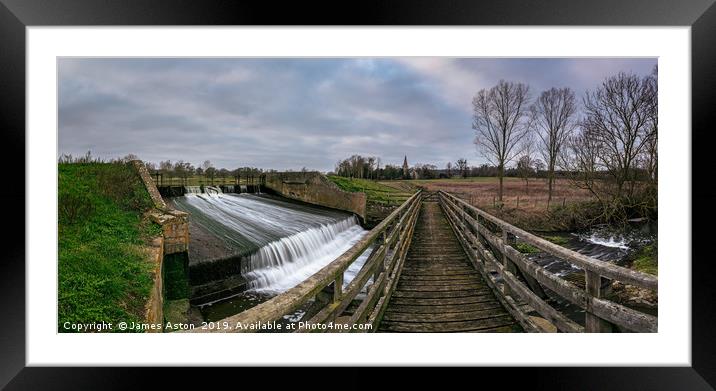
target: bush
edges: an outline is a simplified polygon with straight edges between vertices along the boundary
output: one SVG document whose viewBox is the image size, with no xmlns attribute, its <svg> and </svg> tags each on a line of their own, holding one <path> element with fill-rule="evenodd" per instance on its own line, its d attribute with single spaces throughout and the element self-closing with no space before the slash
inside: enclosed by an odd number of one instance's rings
<svg viewBox="0 0 716 391">
<path fill-rule="evenodd" d="M 104 195 L 117 204 L 123 209 L 129 211 L 143 211 L 152 207 L 151 199 L 147 196 L 147 192 L 143 183 L 137 172 L 131 167 L 131 163 L 113 163 L 105 169 L 98 172 L 98 179 L 99 187 L 103 195 Z"/>
<path fill-rule="evenodd" d="M 58 196 L 58 216 L 61 223 L 72 225 L 79 221 L 89 218 L 95 209 L 91 198 L 84 193 L 73 193 L 69 191 L 61 191 Z"/>
</svg>

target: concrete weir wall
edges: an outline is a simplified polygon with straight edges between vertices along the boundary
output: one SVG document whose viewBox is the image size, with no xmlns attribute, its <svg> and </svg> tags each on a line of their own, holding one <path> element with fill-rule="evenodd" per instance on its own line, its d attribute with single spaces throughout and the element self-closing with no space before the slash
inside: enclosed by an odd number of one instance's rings
<svg viewBox="0 0 716 391">
<path fill-rule="evenodd" d="M 142 161 L 134 160 L 133 164 L 144 184 L 154 204 L 154 209 L 148 212 L 149 218 L 162 227 L 162 235 L 154 239 L 149 250 L 151 260 L 155 266 L 153 276 L 155 282 L 146 305 L 146 322 L 151 323 L 163 323 L 164 317 L 163 309 L 164 305 L 164 298 L 167 288 L 164 278 L 167 266 L 167 259 L 178 260 L 183 263 L 188 260 L 188 256 L 176 257 L 171 255 L 186 255 L 189 247 L 189 236 L 188 213 L 169 208 L 165 203 Z M 179 270 L 184 275 L 185 283 L 188 283 L 188 264 L 170 265 L 173 271 Z M 175 282 L 172 286 L 177 286 Z"/>
<path fill-rule="evenodd" d="M 366 195 L 363 193 L 355 193 L 343 191 L 319 172 L 285 172 L 267 174 L 265 182 L 265 187 L 285 197 L 309 203 L 346 211 L 356 213 L 364 222 L 366 215 Z"/>
</svg>

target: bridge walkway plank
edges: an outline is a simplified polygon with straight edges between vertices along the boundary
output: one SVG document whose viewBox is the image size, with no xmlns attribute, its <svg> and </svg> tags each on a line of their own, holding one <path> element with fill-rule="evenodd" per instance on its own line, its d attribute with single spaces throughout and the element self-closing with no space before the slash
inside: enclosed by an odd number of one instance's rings
<svg viewBox="0 0 716 391">
<path fill-rule="evenodd" d="M 521 332 L 522 328 L 499 302 L 482 277 L 472 266 L 469 261 L 438 203 L 428 200 L 422 203 L 412 242 L 394 293 L 389 301 L 378 331 L 387 332 Z"/>
</svg>

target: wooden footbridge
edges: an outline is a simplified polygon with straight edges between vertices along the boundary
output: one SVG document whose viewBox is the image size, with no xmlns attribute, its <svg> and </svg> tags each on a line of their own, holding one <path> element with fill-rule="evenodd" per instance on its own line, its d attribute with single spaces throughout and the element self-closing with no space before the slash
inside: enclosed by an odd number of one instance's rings
<svg viewBox="0 0 716 391">
<path fill-rule="evenodd" d="M 223 327 L 191 330 L 195 332 L 251 331 L 250 325 L 277 321 L 300 310 L 306 311 L 294 331 L 306 332 L 657 332 L 657 318 L 609 300 L 605 296 L 605 290 L 615 280 L 635 287 L 657 290 L 657 277 L 597 260 L 554 244 L 509 224 L 467 203 L 455 196 L 441 191 L 429 194 L 419 191 L 340 257 L 297 286 L 257 306 L 223 320 Z M 583 284 L 561 278 L 526 258 L 514 245 L 517 241 L 527 243 L 578 267 L 584 277 Z M 371 252 L 358 273 L 348 284 L 344 284 L 345 270 L 367 251 Z M 566 302 L 584 311 L 578 319 L 560 311 Z"/>
</svg>

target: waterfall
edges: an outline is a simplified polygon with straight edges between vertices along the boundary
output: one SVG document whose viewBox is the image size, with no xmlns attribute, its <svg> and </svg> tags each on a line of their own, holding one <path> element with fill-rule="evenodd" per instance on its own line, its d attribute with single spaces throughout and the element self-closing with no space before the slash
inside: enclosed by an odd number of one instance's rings
<svg viewBox="0 0 716 391">
<path fill-rule="evenodd" d="M 207 194 L 221 194 L 223 193 L 220 187 L 214 186 L 205 186 L 204 188 L 204 192 Z"/>
<path fill-rule="evenodd" d="M 289 289 L 309 277 L 334 260 L 350 248 L 365 235 L 365 231 L 358 225 L 355 216 L 334 223 L 314 228 L 280 239 L 260 248 L 257 252 L 251 255 L 243 266 L 242 274 L 249 282 L 250 288 L 259 291 L 273 291 L 280 292 Z M 348 283 L 355 274 L 355 267 L 350 274 L 344 284 Z M 360 259 L 355 263 L 361 263 L 365 259 Z"/>
<path fill-rule="evenodd" d="M 240 192 L 242 193 L 246 193 L 247 191 L 247 186 L 245 185 L 240 185 Z"/>
<path fill-rule="evenodd" d="M 200 186 L 185 186 L 185 193 L 188 194 L 199 194 L 202 192 Z"/>
<path fill-rule="evenodd" d="M 241 274 L 246 278 L 251 288 L 258 291 L 279 292 L 289 289 L 307 278 L 338 257 L 367 233 L 358 223 L 357 218 L 348 213 L 290 201 L 274 196 L 212 192 L 209 186 L 205 186 L 205 194 L 188 193 L 183 197 L 177 197 L 172 200 L 177 208 L 190 213 L 190 221 L 224 241 L 234 254 L 243 254 Z M 369 254 L 365 253 L 347 270 L 344 279 L 344 285 L 351 280 Z"/>
<path fill-rule="evenodd" d="M 234 193 L 234 185 L 225 185 L 228 193 Z"/>
</svg>

